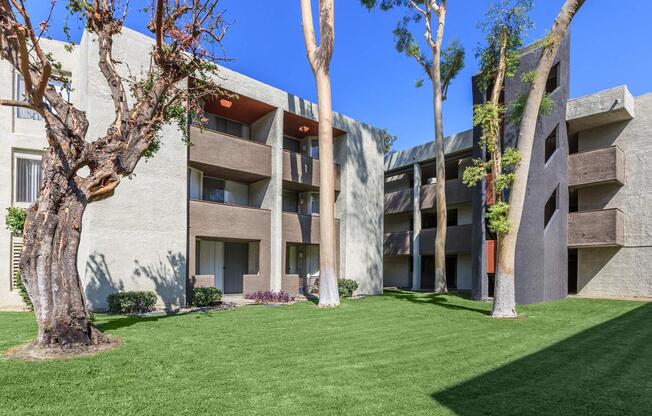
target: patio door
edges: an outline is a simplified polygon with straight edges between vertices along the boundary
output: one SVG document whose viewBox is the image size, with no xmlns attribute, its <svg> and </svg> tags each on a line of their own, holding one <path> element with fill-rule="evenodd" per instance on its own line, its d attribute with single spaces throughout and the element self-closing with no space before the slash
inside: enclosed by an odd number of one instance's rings
<svg viewBox="0 0 652 416">
<path fill-rule="evenodd" d="M 243 291 L 243 275 L 248 273 L 248 255 L 249 243 L 227 242 L 224 245 L 224 257 L 226 260 L 224 270 L 224 284 L 223 293 L 228 294 L 241 294 Z"/>
<path fill-rule="evenodd" d="M 224 261 L 225 247 L 225 243 L 220 241 L 204 240 L 199 240 L 199 275 L 213 275 L 215 278 L 215 286 L 224 293 L 224 272 L 225 266 Z"/>
</svg>

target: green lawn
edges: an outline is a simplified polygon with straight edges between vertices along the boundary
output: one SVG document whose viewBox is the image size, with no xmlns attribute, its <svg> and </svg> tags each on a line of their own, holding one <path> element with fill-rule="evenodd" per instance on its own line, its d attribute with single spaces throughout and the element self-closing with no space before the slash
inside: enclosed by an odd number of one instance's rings
<svg viewBox="0 0 652 416">
<path fill-rule="evenodd" d="M 121 349 L 91 357 L 51 362 L 19 362 L 0 359 L 0 415 L 302 415 L 331 414 L 364 415 L 476 414 L 507 415 L 650 414 L 652 410 L 652 303 L 571 299 L 520 308 L 521 320 L 493 321 L 487 315 L 490 305 L 456 297 L 402 292 L 343 303 L 337 310 L 319 310 L 312 302 L 280 307 L 254 306 L 227 311 L 151 318 L 98 317 L 101 329 L 124 339 Z M 0 313 L 0 351 L 30 340 L 36 330 L 32 315 L 25 313 Z"/>
</svg>

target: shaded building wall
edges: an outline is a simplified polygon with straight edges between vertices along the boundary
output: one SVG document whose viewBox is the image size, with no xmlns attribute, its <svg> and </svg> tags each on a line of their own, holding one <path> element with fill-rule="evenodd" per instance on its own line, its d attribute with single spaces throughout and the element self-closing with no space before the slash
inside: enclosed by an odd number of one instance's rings
<svg viewBox="0 0 652 416">
<path fill-rule="evenodd" d="M 554 102 L 554 108 L 550 114 L 540 116 L 537 122 L 523 215 L 517 242 L 515 275 L 516 279 L 516 299 L 518 304 L 527 304 L 562 298 L 567 295 L 567 240 L 568 194 L 567 164 L 568 144 L 566 126 L 566 105 L 569 94 L 570 47 L 568 36 L 562 44 L 554 63 L 559 65 L 558 86 L 549 96 Z M 486 195 L 485 184 L 481 183 L 474 191 L 473 266 L 473 291 L 475 299 L 488 296 L 486 247 L 485 242 L 487 234 L 484 216 L 486 209 Z M 521 81 L 523 74 L 536 68 L 541 50 L 531 47 L 524 49 L 516 75 L 506 80 L 504 95 L 505 104 L 508 109 L 527 88 Z M 505 122 L 503 146 L 518 147 L 518 125 Z M 557 188 L 556 210 L 548 224 L 544 227 L 544 206 Z M 557 128 L 557 149 L 546 163 L 545 157 L 545 139 Z M 474 156 L 487 158 L 486 152 L 479 144 L 482 129 L 476 128 L 474 132 Z M 484 93 L 479 90 L 473 81 L 474 105 L 486 102 Z"/>
</svg>

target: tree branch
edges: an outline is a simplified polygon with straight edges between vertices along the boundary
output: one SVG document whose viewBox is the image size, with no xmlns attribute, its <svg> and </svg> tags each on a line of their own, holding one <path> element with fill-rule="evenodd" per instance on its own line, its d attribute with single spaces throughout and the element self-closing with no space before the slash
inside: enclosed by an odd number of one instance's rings
<svg viewBox="0 0 652 416">
<path fill-rule="evenodd" d="M 308 60 L 314 73 L 317 71 L 317 56 L 318 48 L 316 44 L 315 34 L 312 11 L 311 8 L 311 0 L 301 0 L 302 25 Z"/>
</svg>

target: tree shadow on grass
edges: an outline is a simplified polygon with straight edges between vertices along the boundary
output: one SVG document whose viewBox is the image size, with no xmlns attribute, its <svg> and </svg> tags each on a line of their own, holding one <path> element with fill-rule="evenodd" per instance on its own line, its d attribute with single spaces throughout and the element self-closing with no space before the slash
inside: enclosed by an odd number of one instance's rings
<svg viewBox="0 0 652 416">
<path fill-rule="evenodd" d="M 527 415 L 537 414 L 554 415 L 605 414 L 615 415 L 619 414 L 636 415 L 650 414 L 652 407 L 652 304 L 648 303 L 621 316 L 591 328 L 540 351 L 460 384 L 432 394 L 434 400 L 459 415 Z"/>
<path fill-rule="evenodd" d="M 176 313 L 172 312 L 170 313 L 146 316 L 134 315 L 111 315 L 109 321 L 96 324 L 96 327 L 101 331 L 114 330 L 128 327 L 145 322 L 155 322 L 164 319 L 186 315 L 186 313 Z"/>
<path fill-rule="evenodd" d="M 479 302 L 472 302 L 468 297 L 461 293 L 450 292 L 445 294 L 441 294 L 421 292 L 417 292 L 397 290 L 385 290 L 384 295 L 398 300 L 402 300 L 424 305 L 435 305 L 443 308 L 455 310 L 464 310 L 479 313 L 485 315 L 489 315 L 490 311 L 485 308 L 470 306 Z"/>
</svg>

